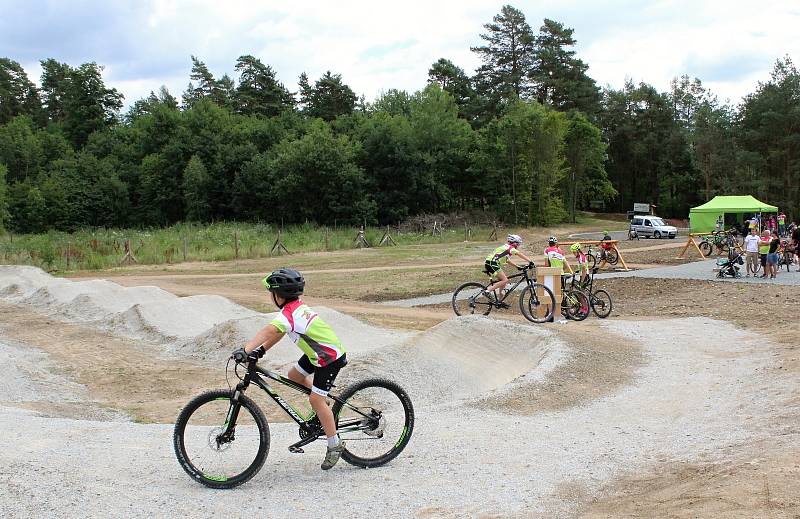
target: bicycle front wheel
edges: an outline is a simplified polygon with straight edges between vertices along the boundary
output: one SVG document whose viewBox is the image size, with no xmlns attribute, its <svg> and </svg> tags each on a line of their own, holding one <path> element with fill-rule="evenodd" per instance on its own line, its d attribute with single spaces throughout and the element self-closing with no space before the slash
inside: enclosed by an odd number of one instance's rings
<svg viewBox="0 0 800 519">
<path fill-rule="evenodd" d="M 231 399 L 233 393 L 229 390 L 217 390 L 204 393 L 193 399 L 181 412 L 175 424 L 173 442 L 176 455 L 183 469 L 194 479 L 208 487 L 226 489 L 241 485 L 256 475 L 265 462 L 269 450 L 270 438 L 267 420 L 260 408 L 248 396 L 240 395 L 238 403 L 234 403 Z"/>
<path fill-rule="evenodd" d="M 712 245 L 707 241 L 703 241 L 699 244 L 699 248 L 703 256 L 707 257 L 711 255 L 712 253 Z"/>
<path fill-rule="evenodd" d="M 618 250 L 613 249 L 608 250 L 607 253 L 607 259 L 608 263 L 612 265 L 616 265 L 618 263 L 619 259 L 619 255 L 617 251 Z"/>
<path fill-rule="evenodd" d="M 492 309 L 492 304 L 489 298 L 482 294 L 485 286 L 477 282 L 468 282 L 459 286 L 454 292 L 452 298 L 452 307 L 457 316 L 477 314 L 488 315 Z"/>
<path fill-rule="evenodd" d="M 605 318 L 609 316 L 612 309 L 612 301 L 608 292 L 602 289 L 598 289 L 592 293 L 590 299 L 591 307 L 595 314 L 600 318 Z"/>
<path fill-rule="evenodd" d="M 353 465 L 365 468 L 370 468 L 384 465 L 399 455 L 409 442 L 414 426 L 414 410 L 410 399 L 405 391 L 396 383 L 383 379 L 367 379 L 347 388 L 333 405 L 332 411 L 336 419 L 338 434 L 345 443 L 345 449 L 342 453 L 342 459 Z"/>
<path fill-rule="evenodd" d="M 522 290 L 519 300 L 520 309 L 525 318 L 534 323 L 542 323 L 551 321 L 556 304 L 554 295 L 548 287 L 538 283 L 531 283 L 531 285 Z"/>
</svg>

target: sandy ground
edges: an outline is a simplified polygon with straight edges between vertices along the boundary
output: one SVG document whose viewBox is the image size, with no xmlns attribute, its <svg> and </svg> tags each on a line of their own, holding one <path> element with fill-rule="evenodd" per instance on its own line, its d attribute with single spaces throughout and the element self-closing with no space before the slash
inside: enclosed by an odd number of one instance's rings
<svg viewBox="0 0 800 519">
<path fill-rule="evenodd" d="M 794 345 L 800 326 L 775 317 L 790 315 L 797 295 L 792 287 L 724 285 L 676 280 L 611 279 L 602 282 L 616 298 L 613 319 L 533 327 L 515 318 L 453 318 L 446 308 L 382 308 L 391 323 L 430 321 L 424 333 L 376 327 L 330 309 L 324 318 L 351 335 L 352 364 L 342 382 L 374 374 L 391 376 L 409 390 L 417 411 L 417 428 L 408 449 L 388 467 L 366 471 L 343 465 L 326 474 L 318 470 L 322 446 L 313 446 L 305 456 L 290 455 L 284 448 L 295 439 L 297 430 L 272 413 L 273 444 L 267 464 L 251 483 L 230 492 L 212 492 L 196 484 L 181 471 L 171 450 L 171 425 L 178 408 L 199 390 L 225 386 L 221 360 L 237 339 L 268 318 L 219 298 L 174 298 L 167 294 L 95 283 L 79 284 L 0 266 L 0 359 L 9 374 L 0 388 L 0 422 L 13 449 L 0 450 L 1 515 L 11 517 L 140 517 L 282 515 L 305 517 L 331 514 L 332 505 L 306 489 L 334 483 L 345 490 L 334 505 L 349 517 L 798 517 L 800 510 L 798 352 Z M 270 359 L 275 367 L 285 366 L 297 352 L 289 344 Z M 247 297 L 245 290 L 221 287 L 231 294 L 233 300 Z M 328 301 L 341 312 L 360 303 Z"/>
</svg>

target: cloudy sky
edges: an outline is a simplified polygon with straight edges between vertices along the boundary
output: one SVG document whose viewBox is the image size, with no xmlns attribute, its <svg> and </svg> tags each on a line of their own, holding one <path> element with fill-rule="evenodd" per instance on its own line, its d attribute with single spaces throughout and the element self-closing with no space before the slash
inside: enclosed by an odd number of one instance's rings
<svg viewBox="0 0 800 519">
<path fill-rule="evenodd" d="M 479 63 L 469 48 L 481 44 L 480 34 L 505 2 L 481 0 L 327 1 L 207 0 L 51 0 L 0 0 L 0 55 L 20 62 L 35 82 L 40 76 L 39 60 L 51 57 L 75 66 L 92 60 L 104 66 L 106 83 L 124 93 L 127 105 L 164 85 L 178 97 L 188 85 L 192 54 L 205 62 L 216 77 L 232 72 L 237 56 L 252 53 L 277 71 L 278 77 L 290 90 L 296 90 L 297 77 L 305 70 L 313 81 L 327 70 L 340 73 L 347 84 L 370 101 L 389 87 L 414 91 L 424 87 L 430 64 L 444 56 L 472 74 Z M 759 80 L 767 80 L 776 60 L 787 55 L 800 62 L 800 0 L 741 1 L 737 0 L 558 0 L 518 0 L 510 4 L 522 11 L 536 33 L 544 18 L 552 18 L 575 30 L 577 56 L 589 65 L 589 74 L 602 86 L 620 87 L 626 78 L 649 83 L 666 91 L 672 78 L 684 74 L 697 77 L 721 99 L 735 102 L 754 90 Z"/>
</svg>

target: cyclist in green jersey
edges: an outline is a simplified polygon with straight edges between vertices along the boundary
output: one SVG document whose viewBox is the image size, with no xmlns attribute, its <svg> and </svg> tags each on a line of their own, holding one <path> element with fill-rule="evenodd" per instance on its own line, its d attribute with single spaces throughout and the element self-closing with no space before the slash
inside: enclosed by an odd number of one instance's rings
<svg viewBox="0 0 800 519">
<path fill-rule="evenodd" d="M 491 253 L 486 257 L 484 271 L 491 276 L 491 279 L 496 281 L 487 287 L 483 293 L 486 297 L 490 297 L 495 290 L 501 290 L 508 284 L 508 278 L 503 270 L 503 266 L 508 262 L 518 268 L 519 266 L 509 260 L 512 255 L 516 255 L 533 267 L 533 261 L 517 248 L 522 244 L 522 238 L 518 235 L 510 233 L 507 237 L 507 243 L 499 246 Z"/>
<path fill-rule="evenodd" d="M 234 358 L 260 357 L 286 334 L 304 352 L 297 364 L 290 369 L 288 375 L 290 379 L 311 389 L 309 400 L 327 436 L 328 444 L 326 456 L 321 466 L 322 470 L 328 470 L 336 464 L 344 448 L 344 442 L 339 439 L 333 414 L 326 401 L 327 394 L 340 370 L 347 364 L 345 349 L 330 326 L 299 298 L 303 294 L 305 282 L 302 274 L 293 269 L 281 268 L 266 276 L 262 282 L 271 294 L 274 303 L 280 311 L 277 317 L 258 332 L 244 347 L 234 352 Z"/>
</svg>

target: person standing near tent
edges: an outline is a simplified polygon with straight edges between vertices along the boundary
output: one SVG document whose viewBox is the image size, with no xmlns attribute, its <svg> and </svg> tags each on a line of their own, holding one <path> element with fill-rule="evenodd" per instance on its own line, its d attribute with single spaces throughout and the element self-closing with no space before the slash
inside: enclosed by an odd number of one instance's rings
<svg viewBox="0 0 800 519">
<path fill-rule="evenodd" d="M 718 232 L 723 230 L 724 222 L 722 215 L 719 215 L 716 221 L 716 229 Z"/>
<path fill-rule="evenodd" d="M 754 213 L 753 218 L 749 219 L 749 227 L 751 230 L 755 229 L 757 233 L 758 231 L 758 222 L 757 217 Z"/>
<path fill-rule="evenodd" d="M 750 229 L 750 234 L 745 237 L 744 241 L 744 245 L 746 253 L 746 266 L 747 272 L 746 277 L 750 277 L 751 271 L 755 278 L 758 269 L 759 253 L 759 238 L 756 230 L 754 227 Z"/>
<path fill-rule="evenodd" d="M 785 219 L 786 219 L 785 215 L 782 211 L 778 216 L 778 221 L 777 219 L 778 227 L 778 232 L 780 237 L 784 237 L 785 235 Z"/>
<path fill-rule="evenodd" d="M 761 237 L 759 243 L 759 255 L 760 261 L 763 271 L 762 275 L 759 277 L 764 278 L 768 277 L 767 256 L 769 252 L 770 244 L 770 234 L 768 230 L 764 230 L 761 234 Z"/>
<path fill-rule="evenodd" d="M 768 229 L 770 230 L 771 234 L 775 234 L 777 225 L 776 224 L 776 220 L 775 215 L 771 215 L 769 218 L 768 223 Z"/>
</svg>

